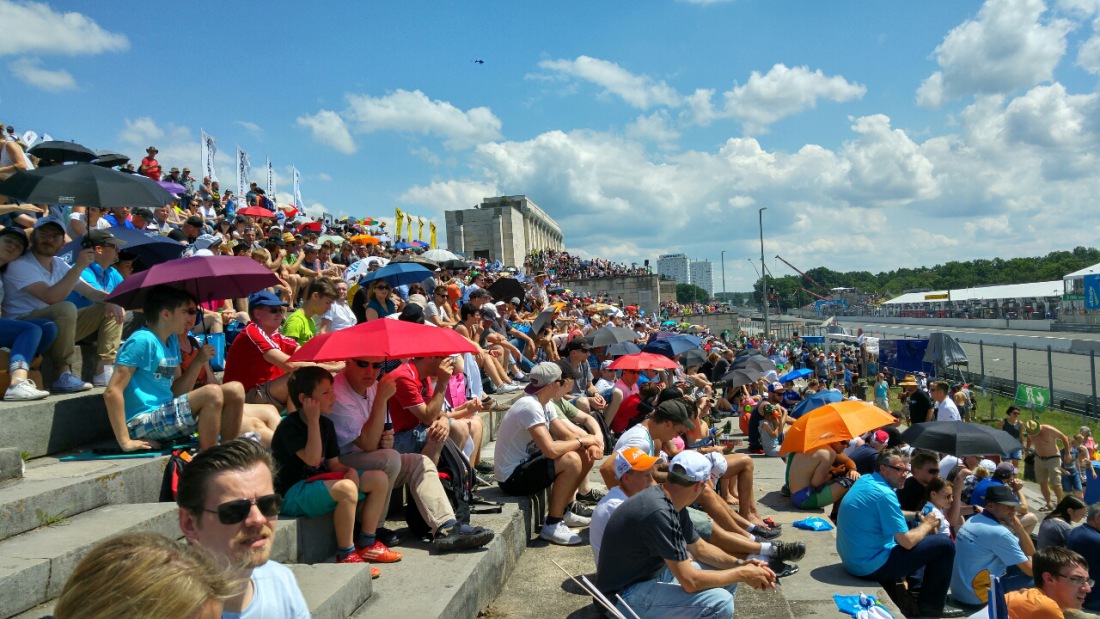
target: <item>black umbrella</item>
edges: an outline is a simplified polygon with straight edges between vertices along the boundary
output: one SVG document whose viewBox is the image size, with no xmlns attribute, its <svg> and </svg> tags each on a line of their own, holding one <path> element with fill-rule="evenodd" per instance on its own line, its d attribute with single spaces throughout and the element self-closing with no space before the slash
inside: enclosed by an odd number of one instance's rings
<svg viewBox="0 0 1100 619">
<path fill-rule="evenodd" d="M 24 202 L 35 204 L 45 204 L 95 206 L 106 208 L 125 206 L 136 207 L 142 206 L 156 208 L 174 201 L 175 197 L 155 182 L 143 176 L 126 174 L 110 169 L 94 165 L 78 163 L 73 165 L 55 166 L 18 172 L 0 183 L 0 194 Z"/>
<path fill-rule="evenodd" d="M 548 294 L 556 295 L 557 294 L 563 294 L 566 290 L 566 288 L 561 286 L 552 287 L 547 290 Z"/>
<path fill-rule="evenodd" d="M 498 280 L 488 287 L 488 291 L 492 294 L 493 298 L 498 301 L 509 301 L 513 298 L 518 298 L 521 302 L 525 298 L 526 292 L 523 286 L 517 279 L 506 277 Z"/>
<path fill-rule="evenodd" d="M 38 158 L 59 162 L 82 162 L 86 163 L 95 160 L 98 156 L 95 152 L 75 142 L 55 141 L 45 141 L 29 149 L 28 153 Z"/>
<path fill-rule="evenodd" d="M 143 267 L 147 268 L 180 257 L 187 246 L 171 239 L 156 232 L 135 230 L 115 225 L 107 230 L 114 236 L 126 243 L 118 249 L 133 255 L 139 259 Z M 71 266 L 76 255 L 82 249 L 83 236 L 63 246 L 57 255 Z"/>
<path fill-rule="evenodd" d="M 531 330 L 532 335 L 537 335 L 553 318 L 557 310 L 555 309 L 549 309 L 541 312 L 539 314 L 532 323 Z"/>
<path fill-rule="evenodd" d="M 681 354 L 680 362 L 686 367 L 703 364 L 706 360 L 707 354 L 704 350 L 697 348 L 691 349 Z"/>
<path fill-rule="evenodd" d="M 775 362 L 761 355 L 753 355 L 749 356 L 736 357 L 730 366 L 735 369 L 740 369 L 745 368 L 754 370 L 758 370 L 765 373 L 777 369 Z"/>
<path fill-rule="evenodd" d="M 440 267 L 436 262 L 420 256 L 410 255 L 400 255 L 393 258 L 390 262 L 393 263 L 403 263 L 401 262 L 418 264 L 432 270 Z"/>
<path fill-rule="evenodd" d="M 730 371 L 721 377 L 720 381 L 726 383 L 726 388 L 733 388 L 752 384 L 764 377 L 764 373 L 756 370 L 743 368 Z"/>
<path fill-rule="evenodd" d="M 594 331 L 584 338 L 593 347 L 601 347 L 633 340 L 638 337 L 637 333 L 629 329 L 613 326 L 607 326 Z"/>
<path fill-rule="evenodd" d="M 957 421 L 933 421 L 915 424 L 902 433 L 902 440 L 913 447 L 959 456 L 974 455 L 999 455 L 1008 454 L 1022 447 L 1020 442 L 1004 431 L 983 425 Z"/>
<path fill-rule="evenodd" d="M 626 341 L 610 345 L 607 349 L 607 355 L 610 357 L 617 357 L 641 352 L 641 348 L 635 343 L 630 341 Z"/>
<path fill-rule="evenodd" d="M 130 156 L 108 151 L 97 151 L 97 158 L 91 162 L 95 165 L 103 167 L 114 167 L 123 165 L 130 160 Z"/>
<path fill-rule="evenodd" d="M 472 265 L 468 262 L 461 260 L 454 259 L 450 260 L 446 260 L 438 264 L 442 267 L 451 270 L 464 270 L 469 269 Z"/>
</svg>

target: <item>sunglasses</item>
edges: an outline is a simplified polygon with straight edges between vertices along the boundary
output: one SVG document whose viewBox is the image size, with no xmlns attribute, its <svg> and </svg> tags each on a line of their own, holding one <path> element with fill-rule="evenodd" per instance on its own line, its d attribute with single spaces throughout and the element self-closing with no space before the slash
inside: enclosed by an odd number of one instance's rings
<svg viewBox="0 0 1100 619">
<path fill-rule="evenodd" d="M 380 369 L 384 366 L 384 362 L 373 362 L 356 360 L 352 362 L 358 367 L 362 369 L 371 368 L 376 369 Z"/>
<path fill-rule="evenodd" d="M 377 290 L 391 290 L 391 287 L 388 285 L 378 285 L 374 287 Z"/>
<path fill-rule="evenodd" d="M 252 505 L 256 505 L 264 516 L 268 518 L 276 517 L 281 509 L 283 498 L 277 494 L 270 494 L 254 499 L 242 499 L 230 501 L 218 505 L 216 510 L 203 508 L 203 512 L 216 513 L 221 524 L 232 525 L 240 523 L 247 518 L 251 510 Z"/>
<path fill-rule="evenodd" d="M 282 314 L 285 312 L 285 308 L 280 306 L 266 306 L 265 309 L 269 312 L 275 314 Z"/>
</svg>

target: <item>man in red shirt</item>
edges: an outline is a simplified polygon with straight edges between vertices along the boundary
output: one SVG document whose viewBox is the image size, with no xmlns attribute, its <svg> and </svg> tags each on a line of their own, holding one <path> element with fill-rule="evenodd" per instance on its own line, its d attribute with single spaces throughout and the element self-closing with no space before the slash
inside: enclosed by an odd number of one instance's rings
<svg viewBox="0 0 1100 619">
<path fill-rule="evenodd" d="M 454 423 L 444 415 L 444 397 L 447 385 L 454 370 L 454 360 L 450 357 L 423 357 L 404 363 L 387 375 L 386 380 L 394 380 L 397 392 L 388 400 L 388 409 L 394 432 L 394 449 L 401 453 L 420 453 L 437 461 L 444 442 L 448 437 L 461 449 L 465 446 L 469 435 L 468 424 Z"/>
<path fill-rule="evenodd" d="M 251 321 L 244 330 L 234 340 L 226 356 L 224 381 L 240 381 L 246 391 L 246 404 L 271 404 L 280 410 L 285 409 L 289 394 L 287 384 L 290 375 L 298 366 L 311 364 L 288 363 L 289 358 L 298 348 L 297 341 L 279 333 L 287 304 L 279 299 L 274 293 L 263 291 L 249 296 L 249 314 Z"/>
<path fill-rule="evenodd" d="M 156 158 L 158 151 L 155 147 L 151 146 L 147 150 L 147 156 L 143 158 L 139 167 L 138 172 L 143 175 L 155 181 L 161 181 L 162 169 Z"/>
</svg>

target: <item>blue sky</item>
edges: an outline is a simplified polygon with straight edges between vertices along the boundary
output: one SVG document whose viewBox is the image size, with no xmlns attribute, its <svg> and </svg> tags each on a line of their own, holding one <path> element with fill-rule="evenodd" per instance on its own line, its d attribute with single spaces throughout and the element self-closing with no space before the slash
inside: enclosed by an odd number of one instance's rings
<svg viewBox="0 0 1100 619">
<path fill-rule="evenodd" d="M 0 122 L 138 157 L 150 143 L 159 146 L 161 164 L 198 167 L 199 127 L 218 138 L 220 179 L 232 187 L 234 145 L 248 150 L 256 176 L 267 155 L 277 166 L 280 193 L 290 190 L 290 165 L 301 171 L 303 196 L 314 211 L 391 218 L 395 207 L 442 222 L 442 212 L 501 194 L 526 194 L 560 222 L 569 247 L 587 255 L 637 262 L 669 251 L 717 261 L 726 250 L 726 287 L 746 290 L 756 276 L 745 258 L 759 255 L 757 209 L 764 206 L 768 266 L 778 275 L 790 272 L 772 257 L 778 253 L 798 266 L 875 271 L 981 257 L 1032 255 L 1096 243 L 1100 136 L 1100 0 L 927 1 L 922 3 L 729 1 L 725 2 L 369 3 L 190 2 L 169 13 L 156 3 L 0 2 L 0 19 L 11 27 L 0 47 Z"/>
</svg>

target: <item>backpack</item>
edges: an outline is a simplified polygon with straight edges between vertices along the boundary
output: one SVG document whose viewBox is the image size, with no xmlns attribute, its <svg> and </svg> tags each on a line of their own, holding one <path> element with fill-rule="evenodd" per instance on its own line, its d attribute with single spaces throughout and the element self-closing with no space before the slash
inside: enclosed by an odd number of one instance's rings
<svg viewBox="0 0 1100 619">
<path fill-rule="evenodd" d="M 163 474 L 159 501 L 164 502 L 175 502 L 178 488 L 180 474 L 198 451 L 198 447 L 192 447 L 174 450 L 169 458 Z"/>
<path fill-rule="evenodd" d="M 503 510 L 501 505 L 488 502 L 475 495 L 473 470 L 467 457 L 449 438 L 444 443 L 437 466 L 438 474 L 446 495 L 455 513 L 455 517 L 459 524 L 470 524 L 471 513 L 499 513 Z M 431 534 L 430 526 L 424 521 L 415 501 L 408 500 L 405 507 L 405 517 L 410 533 L 421 538 L 428 538 Z M 490 504 L 488 508 L 471 509 L 471 505 L 476 502 L 480 505 Z"/>
</svg>

